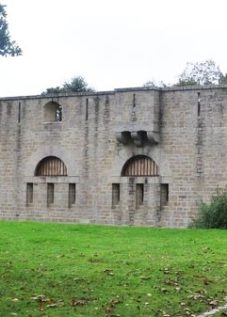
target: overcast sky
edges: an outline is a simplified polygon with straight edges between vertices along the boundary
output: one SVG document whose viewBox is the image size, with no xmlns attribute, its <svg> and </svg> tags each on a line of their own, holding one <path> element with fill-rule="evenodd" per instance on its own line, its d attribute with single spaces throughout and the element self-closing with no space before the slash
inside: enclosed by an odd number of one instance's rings
<svg viewBox="0 0 227 317">
<path fill-rule="evenodd" d="M 173 83 L 177 81 L 177 77 L 183 70 L 187 62 L 203 61 L 207 59 L 213 59 L 220 67 L 223 72 L 227 72 L 227 39 L 226 24 L 227 0 L 137 0 L 4 0 L 0 0 L 1 3 L 7 5 L 8 20 L 11 36 L 20 46 L 23 50 L 23 57 L 0 57 L 0 96 L 9 96 L 39 94 L 47 88 L 60 85 L 74 77 L 81 75 L 85 78 L 89 85 L 98 90 L 111 90 L 115 88 L 139 86 L 150 80 L 163 81 L 167 83 Z"/>
</svg>

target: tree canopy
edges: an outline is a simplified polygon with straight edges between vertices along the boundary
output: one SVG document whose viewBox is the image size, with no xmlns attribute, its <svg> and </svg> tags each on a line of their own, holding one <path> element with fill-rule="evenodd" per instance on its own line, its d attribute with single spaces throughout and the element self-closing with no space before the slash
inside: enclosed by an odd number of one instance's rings
<svg viewBox="0 0 227 317">
<path fill-rule="evenodd" d="M 166 84 L 162 82 L 149 81 L 144 84 L 144 88 L 159 88 L 172 87 L 176 86 L 178 87 L 191 86 L 195 85 L 197 86 L 216 85 L 227 84 L 227 74 L 222 73 L 220 69 L 213 60 L 205 60 L 207 61 L 192 63 L 187 63 L 185 68 L 183 72 L 178 76 L 178 82 L 172 85 Z"/>
<path fill-rule="evenodd" d="M 68 92 L 92 92 L 93 90 L 92 88 L 88 87 L 88 85 L 84 78 L 81 76 L 79 76 L 74 78 L 69 82 L 65 82 L 63 86 L 63 90 L 67 91 Z"/>
<path fill-rule="evenodd" d="M 189 63 L 187 63 L 186 67 L 179 77 L 179 82 L 178 80 L 177 86 L 199 85 L 216 85 L 220 83 L 223 76 L 223 75 L 219 67 L 220 66 L 217 66 L 213 60 L 207 60 L 203 62 Z"/>
<path fill-rule="evenodd" d="M 153 80 L 150 80 L 152 81 L 148 81 L 142 86 L 145 88 L 164 88 L 168 86 L 162 81 L 155 82 L 157 81 Z"/>
<path fill-rule="evenodd" d="M 69 82 L 65 82 L 62 87 L 56 86 L 58 87 L 55 87 L 47 88 L 45 92 L 41 93 L 43 94 L 46 95 L 44 94 L 62 93 L 68 93 L 73 92 L 71 93 L 78 92 L 92 92 L 95 90 L 91 88 L 90 88 L 85 80 L 82 76 L 77 76 L 79 77 L 75 77 Z"/>
<path fill-rule="evenodd" d="M 10 34 L 8 29 L 7 16 L 5 5 L 0 4 L 0 56 L 14 56 L 23 54 L 21 48 L 15 43 L 16 42 L 11 40 Z"/>
</svg>

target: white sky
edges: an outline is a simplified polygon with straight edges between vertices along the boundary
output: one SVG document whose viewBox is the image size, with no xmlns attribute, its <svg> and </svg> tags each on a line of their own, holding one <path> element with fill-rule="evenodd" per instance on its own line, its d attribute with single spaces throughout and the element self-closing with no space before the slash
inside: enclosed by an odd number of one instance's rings
<svg viewBox="0 0 227 317">
<path fill-rule="evenodd" d="M 115 88 L 141 86 L 149 80 L 163 81 L 167 83 L 173 83 L 177 81 L 177 77 L 183 70 L 187 62 L 203 61 L 207 59 L 213 59 L 220 67 L 223 72 L 227 72 L 227 40 L 226 23 L 227 1 L 221 0 L 101 0 L 0 0 L 1 3 L 7 5 L 9 27 L 12 39 L 16 41 L 23 50 L 23 57 L 0 57 L 0 96 L 8 96 L 38 94 L 47 88 L 60 85 L 79 75 L 84 76 L 88 84 L 97 90 L 111 90 Z"/>
</svg>

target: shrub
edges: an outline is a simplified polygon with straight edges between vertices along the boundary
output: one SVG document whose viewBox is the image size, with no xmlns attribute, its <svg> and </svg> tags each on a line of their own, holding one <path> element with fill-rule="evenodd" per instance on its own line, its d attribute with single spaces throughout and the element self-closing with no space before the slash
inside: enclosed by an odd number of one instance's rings
<svg viewBox="0 0 227 317">
<path fill-rule="evenodd" d="M 216 228 L 227 229 L 227 193 L 225 192 L 219 193 L 221 192 L 217 192 L 216 195 L 212 196 L 210 203 L 206 203 L 202 202 L 199 206 L 199 211 L 197 216 L 193 221 L 191 226 L 193 227 L 200 228 Z"/>
</svg>

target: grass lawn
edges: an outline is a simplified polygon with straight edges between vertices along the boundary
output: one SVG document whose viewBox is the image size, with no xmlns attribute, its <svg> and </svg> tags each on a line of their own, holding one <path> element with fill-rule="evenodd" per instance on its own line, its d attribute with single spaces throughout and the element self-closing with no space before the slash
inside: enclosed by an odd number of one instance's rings
<svg viewBox="0 0 227 317">
<path fill-rule="evenodd" d="M 46 224 L 27 222 L 0 222 L 0 316 L 18 316 L 22 317 L 45 316 L 63 317 L 68 316 L 143 317 L 194 316 L 227 302 L 227 231 L 221 230 L 183 230 L 82 225 Z M 215 316 L 227 316 L 220 313 Z"/>
</svg>

